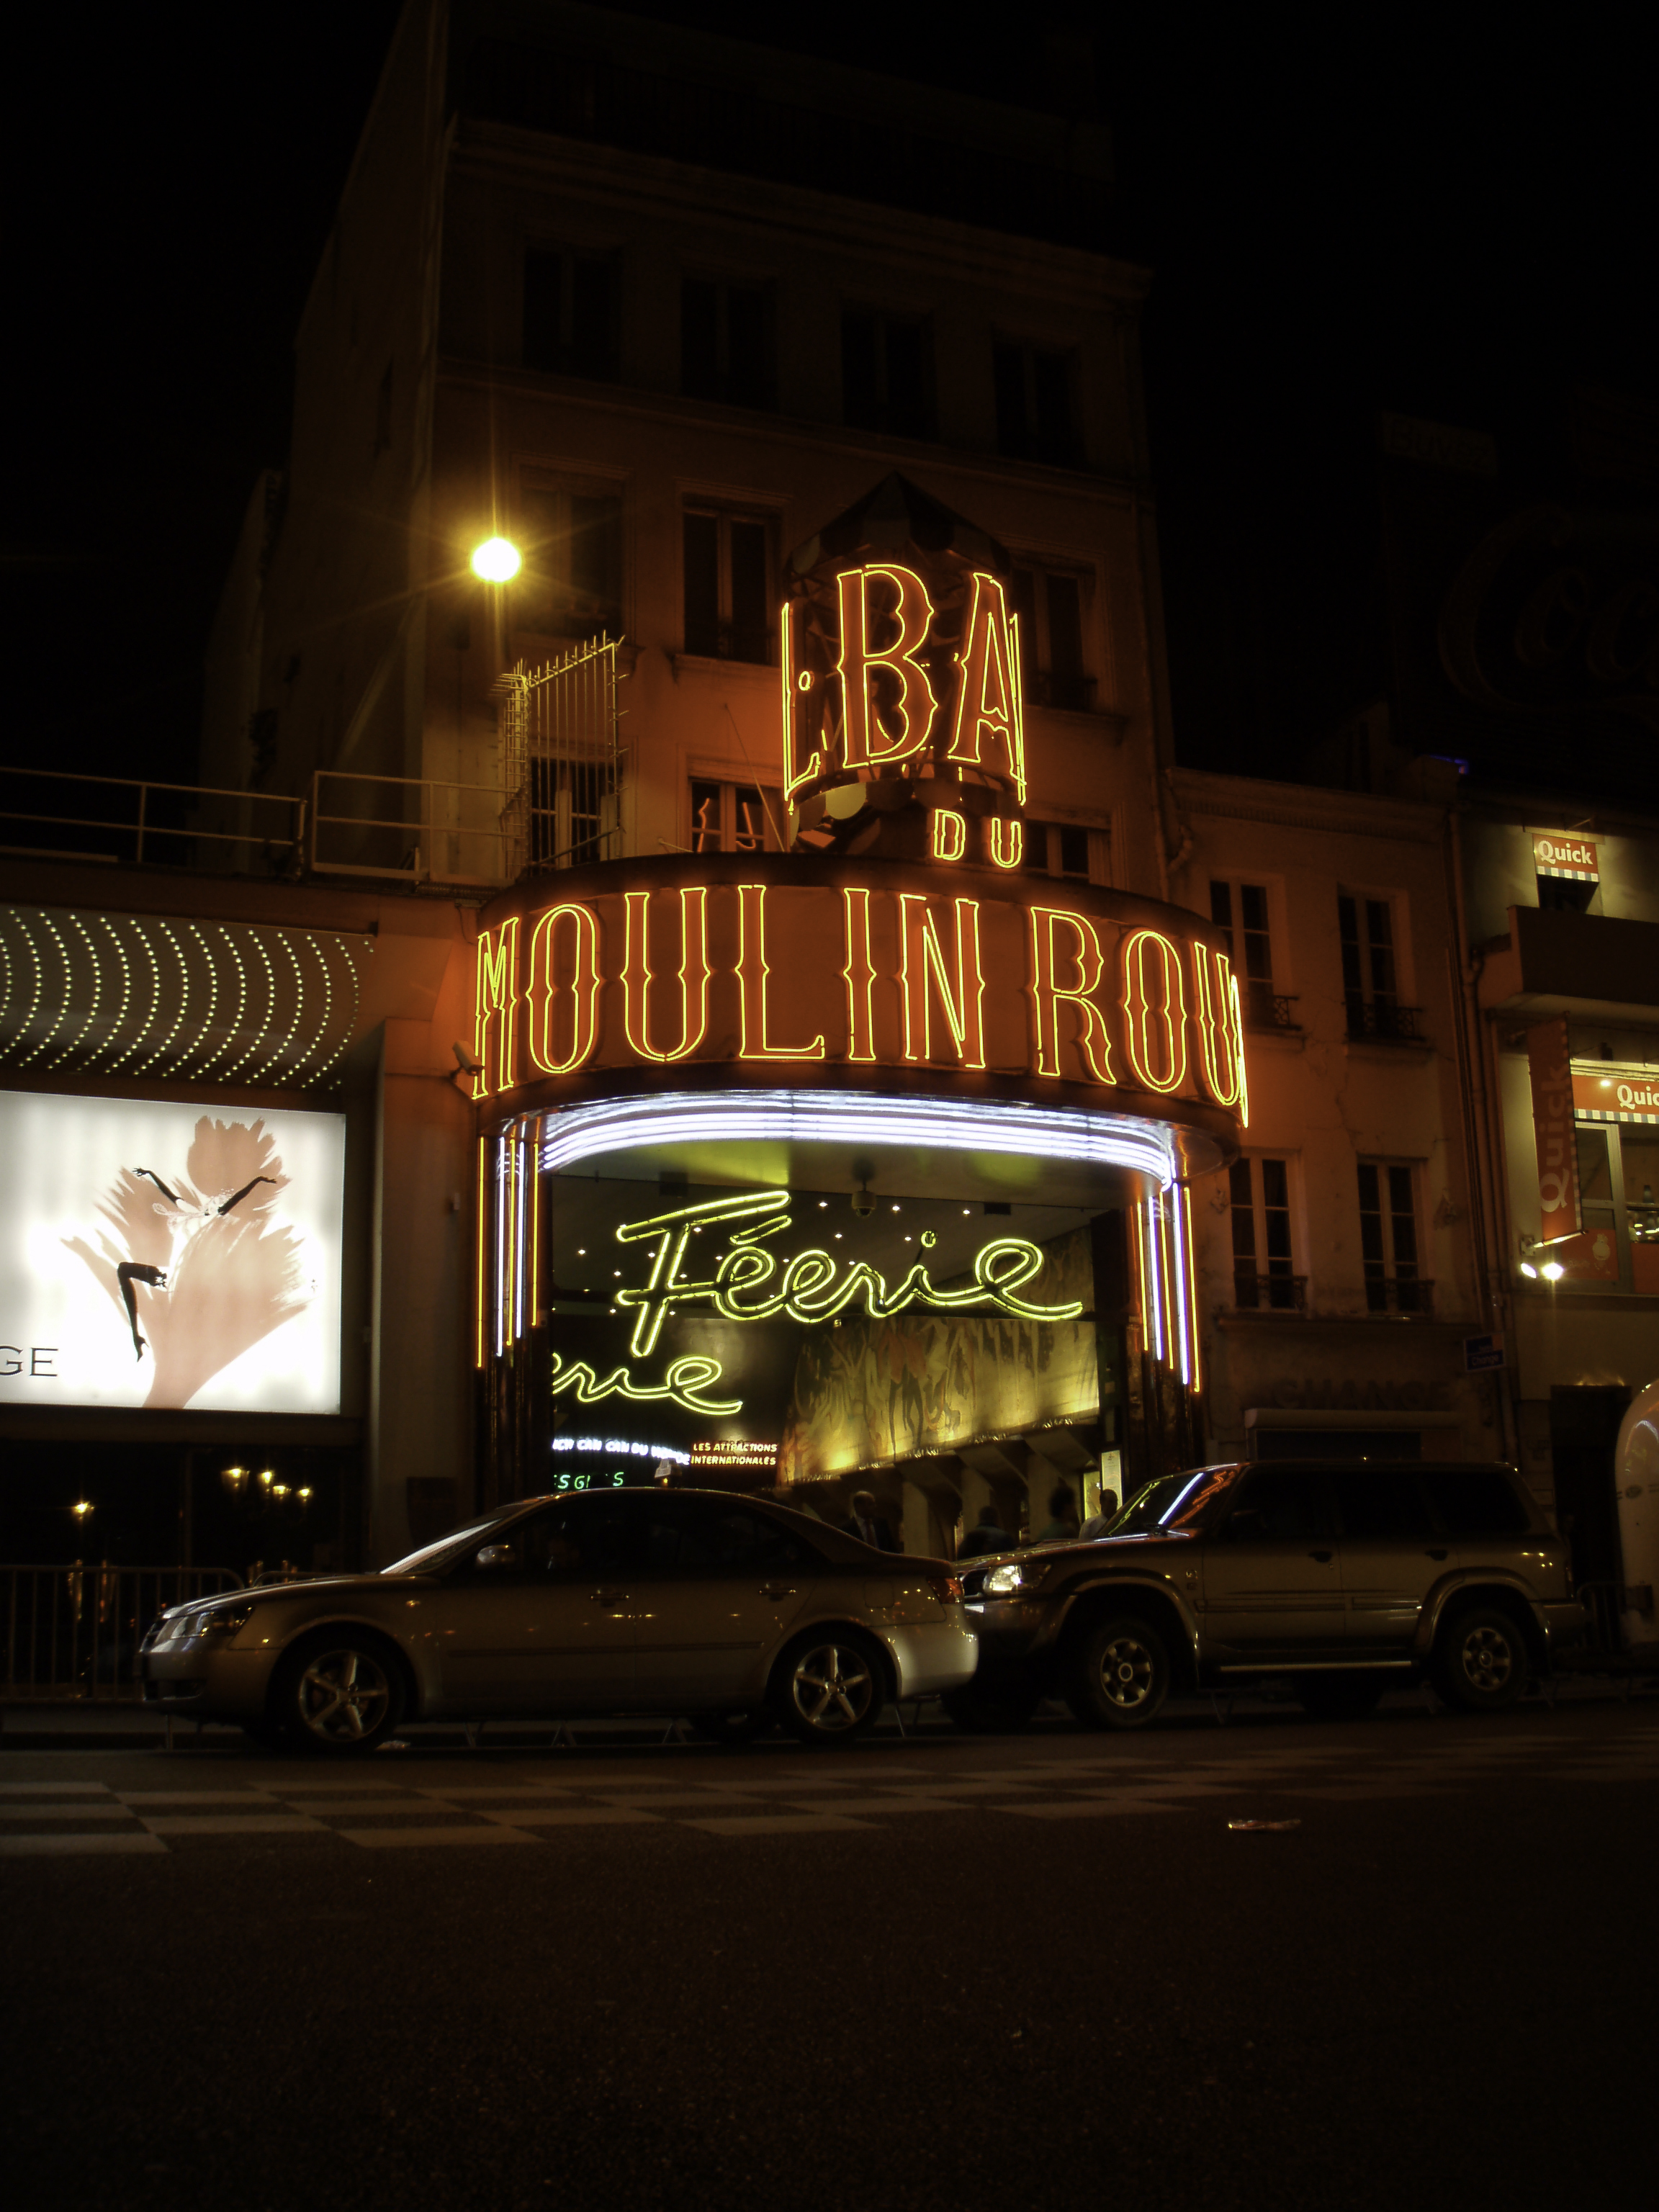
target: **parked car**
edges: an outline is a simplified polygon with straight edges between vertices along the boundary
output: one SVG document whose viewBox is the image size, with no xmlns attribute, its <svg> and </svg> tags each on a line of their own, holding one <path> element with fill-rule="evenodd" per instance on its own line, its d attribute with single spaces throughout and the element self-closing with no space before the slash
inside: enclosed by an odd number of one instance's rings
<svg viewBox="0 0 1659 2212">
<path fill-rule="evenodd" d="M 801 1514 L 722 1493 L 630 1488 L 535 1499 L 476 1522 L 374 1574 L 254 1588 L 168 1609 L 146 1637 L 142 1656 L 145 1700 L 163 1711 L 240 1721 L 256 1738 L 334 1753 L 369 1751 L 405 1719 L 647 1713 L 691 1716 L 712 1733 L 740 1735 L 774 1717 L 808 1744 L 845 1743 L 862 1735 L 890 1700 L 958 1688 L 973 1676 L 977 1646 L 948 1564 L 878 1553 Z"/>
<path fill-rule="evenodd" d="M 1104 1729 L 1133 1729 L 1152 1720 L 1172 1687 L 1223 1689 L 1283 1676 L 1310 1713 L 1334 1719 L 1368 1712 L 1388 1686 L 1428 1676 L 1449 1703 L 1474 1713 L 1507 1706 L 1584 1625 L 1570 1580 L 1568 1550 L 1511 1469 L 1498 1464 L 1269 1461 L 1217 1465 L 1172 1474 L 1147 1485 L 1095 1540 L 1047 1544 L 963 1565 L 964 1606 L 981 1638 L 979 1669 L 968 1690 L 946 1698 L 954 1716 L 969 1727 L 1018 1723 L 1044 1695 L 1062 1694 L 1079 1719 Z"/>
</svg>

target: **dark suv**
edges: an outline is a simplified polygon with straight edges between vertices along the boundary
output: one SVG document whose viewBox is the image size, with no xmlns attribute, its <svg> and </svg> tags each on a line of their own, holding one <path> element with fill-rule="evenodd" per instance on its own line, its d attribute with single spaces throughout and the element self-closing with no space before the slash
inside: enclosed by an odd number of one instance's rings
<svg viewBox="0 0 1659 2212">
<path fill-rule="evenodd" d="M 1172 1686 L 1216 1690 L 1283 1676 L 1310 1713 L 1333 1719 L 1369 1711 L 1388 1686 L 1428 1675 L 1447 1701 L 1472 1712 L 1508 1705 L 1584 1624 L 1570 1582 L 1567 1550 L 1510 1468 L 1498 1464 L 1259 1461 L 1188 1470 L 1152 1482 L 1119 1514 L 1107 1535 L 976 1560 L 963 1571 L 965 1613 L 981 1639 L 974 1682 L 949 1702 L 967 1726 L 1018 1723 L 1048 1693 L 1063 1695 L 1080 1720 L 1104 1728 L 1134 1728 L 1152 1719 Z"/>
</svg>

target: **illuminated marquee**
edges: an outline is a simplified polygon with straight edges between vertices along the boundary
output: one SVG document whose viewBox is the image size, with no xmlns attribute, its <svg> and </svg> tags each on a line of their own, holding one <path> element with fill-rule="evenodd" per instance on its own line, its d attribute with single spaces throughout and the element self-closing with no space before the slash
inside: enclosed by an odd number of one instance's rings
<svg viewBox="0 0 1659 2212">
<path fill-rule="evenodd" d="M 1242 1124 L 1249 1115 L 1238 986 L 1214 932 L 1189 914 L 1079 884 L 1061 906 L 1009 884 L 1009 896 L 963 895 L 926 868 L 881 867 L 869 882 L 847 881 L 848 866 L 822 859 L 746 854 L 703 860 L 696 883 L 679 880 L 684 864 L 636 862 L 614 890 L 599 874 L 564 876 L 556 904 L 508 915 L 480 934 L 476 980 L 473 1095 L 482 1100 L 531 1091 L 518 1104 L 558 1103 L 633 1085 L 641 1070 L 716 1068 L 762 1082 L 777 1068 L 935 1071 L 1030 1080 L 1036 1095 L 1052 1085 L 1079 1104 L 1169 1115 L 1187 1101 Z"/>
</svg>

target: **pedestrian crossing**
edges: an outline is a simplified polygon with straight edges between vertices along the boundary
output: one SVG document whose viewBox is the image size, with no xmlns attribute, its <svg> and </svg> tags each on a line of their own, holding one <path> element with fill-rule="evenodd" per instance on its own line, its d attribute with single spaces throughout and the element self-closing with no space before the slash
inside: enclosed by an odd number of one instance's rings
<svg viewBox="0 0 1659 2212">
<path fill-rule="evenodd" d="M 995 1822 L 1103 1821 L 1157 1815 L 1224 1820 L 1230 1813 L 1461 1796 L 1507 1779 L 1570 1790 L 1604 1781 L 1659 1780 L 1659 1724 L 1644 1712 L 1610 1733 L 1564 1738 L 1554 1731 L 1462 1733 L 1408 1741 L 1348 1730 L 1339 1743 L 1272 1745 L 1244 1739 L 1200 1758 L 1169 1738 L 1121 1745 L 1093 1740 L 981 1765 L 956 1743 L 890 1763 L 885 1755 L 829 1762 L 772 1748 L 735 1758 L 724 1754 L 665 1755 L 659 1762 L 559 1751 L 551 1773 L 516 1754 L 491 1774 L 453 1754 L 414 1759 L 397 1774 L 291 1768 L 239 1784 L 149 1789 L 85 1779 L 0 1781 L 0 1858 L 151 1856 L 243 1840 L 368 1851 L 547 1844 L 574 1832 L 654 1827 L 726 1840 L 872 1832 L 928 1816 Z"/>
</svg>

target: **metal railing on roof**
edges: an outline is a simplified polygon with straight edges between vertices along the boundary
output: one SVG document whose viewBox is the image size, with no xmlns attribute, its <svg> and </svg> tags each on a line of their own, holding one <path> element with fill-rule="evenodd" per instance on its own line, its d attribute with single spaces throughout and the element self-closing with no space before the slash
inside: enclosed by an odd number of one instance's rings
<svg viewBox="0 0 1659 2212">
<path fill-rule="evenodd" d="M 8 857 L 33 857 L 114 865 L 160 861 L 186 866 L 201 857 L 201 848 L 241 848 L 277 867 L 293 865 L 305 847 L 307 801 L 299 797 L 55 769 L 0 766 L 0 797 L 40 795 L 36 806 L 0 805 L 0 821 L 41 830 L 77 833 L 74 843 L 41 839 L 0 846 Z M 211 828 L 201 818 L 204 801 L 230 802 L 207 811 L 232 827 Z M 96 789 L 111 794 L 102 803 L 82 795 Z M 174 821 L 157 817 L 159 812 L 193 817 Z"/>
</svg>

